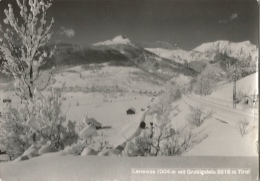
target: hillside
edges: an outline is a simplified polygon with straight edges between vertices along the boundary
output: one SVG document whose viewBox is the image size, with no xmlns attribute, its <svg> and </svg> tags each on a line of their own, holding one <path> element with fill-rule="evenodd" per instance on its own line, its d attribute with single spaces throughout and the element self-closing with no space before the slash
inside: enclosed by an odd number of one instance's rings
<svg viewBox="0 0 260 181">
<path fill-rule="evenodd" d="M 197 72 L 176 62 L 170 61 L 153 53 L 146 50 L 139 45 L 125 37 L 121 36 L 117 36 L 111 40 L 107 40 L 103 42 L 98 42 L 90 46 L 83 46 L 75 45 L 64 43 L 58 43 L 56 46 L 56 51 L 55 56 L 44 65 L 41 69 L 48 69 L 54 66 L 57 68 L 69 65 L 70 66 L 98 64 L 108 63 L 109 66 L 116 66 L 133 67 L 141 69 L 141 70 L 156 76 L 165 81 L 170 79 L 178 74 L 181 74 L 187 76 L 196 76 Z"/>
<path fill-rule="evenodd" d="M 242 93 L 243 93 L 249 96 L 250 95 L 257 94 L 255 95 L 259 94 L 258 85 L 258 72 L 253 74 L 252 74 L 236 82 L 236 86 L 237 94 Z M 218 99 L 224 102 L 228 101 L 231 103 L 233 98 L 232 96 L 233 90 L 233 84 L 232 83 L 223 85 L 220 87 L 211 95 L 208 97 Z M 230 108 L 231 106 L 231 104 L 229 104 Z"/>
<path fill-rule="evenodd" d="M 175 50 L 171 50 L 159 48 L 146 48 L 146 50 L 147 50 L 154 53 L 159 56 L 170 60 L 180 62 L 178 63 L 186 64 L 193 61 L 199 61 L 197 60 L 208 62 L 215 59 L 214 58 L 215 54 L 208 54 L 196 51 L 187 51 L 180 49 Z"/>
<path fill-rule="evenodd" d="M 248 75 L 255 72 L 251 67 L 256 67 L 256 62 L 258 51 L 256 46 L 247 41 L 246 42 L 234 43 L 226 41 L 218 41 L 209 43 L 205 43 L 190 51 L 183 50 L 173 46 L 169 43 L 160 41 L 148 44 L 146 43 L 132 41 L 126 37 L 119 35 L 112 39 L 96 43 L 91 46 L 82 46 L 74 44 L 62 43 L 52 44 L 43 48 L 48 49 L 56 45 L 56 51 L 55 56 L 46 63 L 41 69 L 48 69 L 54 67 L 58 67 L 66 65 L 74 66 L 79 65 L 108 63 L 112 66 L 119 66 L 136 67 L 142 69 L 142 70 L 158 76 L 162 79 L 167 80 L 171 79 L 176 73 L 188 76 L 194 77 L 209 63 L 219 63 L 223 69 L 235 63 L 239 62 L 239 66 L 244 72 L 244 76 Z M 6 77 L 2 74 L 0 82 L 5 82 Z"/>
<path fill-rule="evenodd" d="M 54 75 L 55 83 L 53 86 L 60 87 L 63 82 L 66 82 L 66 87 L 69 88 L 69 87 L 74 88 L 96 89 L 104 92 L 107 91 L 123 91 L 123 92 L 127 91 L 131 92 L 133 90 L 137 91 L 141 91 L 145 90 L 148 91 L 161 90 L 163 83 L 157 76 L 152 76 L 152 75 L 137 68 L 133 67 L 115 66 L 111 66 L 105 63 L 106 64 L 102 64 L 96 65 L 97 64 L 77 66 L 65 69 L 60 70 Z"/>
<path fill-rule="evenodd" d="M 96 47 L 107 50 L 114 50 L 118 51 L 122 54 L 127 57 L 129 62 L 132 62 L 135 66 L 151 73 L 153 73 L 165 79 L 169 79 L 173 77 L 176 73 L 181 74 L 183 74 L 187 76 L 195 76 L 196 72 L 193 70 L 187 67 L 183 66 L 177 62 L 169 61 L 163 57 L 159 57 L 159 56 L 145 49 L 131 41 L 125 37 L 121 36 L 118 36 L 111 40 L 107 40 L 103 42 L 99 42 L 94 44 L 94 47 Z"/>
</svg>

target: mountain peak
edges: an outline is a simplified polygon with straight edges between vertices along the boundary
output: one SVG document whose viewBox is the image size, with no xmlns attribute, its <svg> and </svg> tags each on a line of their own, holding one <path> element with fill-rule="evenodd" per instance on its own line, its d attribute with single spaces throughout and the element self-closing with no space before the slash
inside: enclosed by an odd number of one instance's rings
<svg viewBox="0 0 260 181">
<path fill-rule="evenodd" d="M 129 40 L 130 41 L 127 37 L 122 35 L 119 35 L 115 37 L 112 41 L 120 41 Z"/>
<path fill-rule="evenodd" d="M 246 44 L 250 44 L 252 43 L 248 40 L 243 42 Z"/>
<path fill-rule="evenodd" d="M 125 36 L 119 35 L 120 36 L 116 36 L 114 39 L 110 40 L 107 40 L 103 42 L 99 42 L 92 45 L 96 46 L 109 45 L 132 45 L 131 41 L 126 37 Z"/>
</svg>

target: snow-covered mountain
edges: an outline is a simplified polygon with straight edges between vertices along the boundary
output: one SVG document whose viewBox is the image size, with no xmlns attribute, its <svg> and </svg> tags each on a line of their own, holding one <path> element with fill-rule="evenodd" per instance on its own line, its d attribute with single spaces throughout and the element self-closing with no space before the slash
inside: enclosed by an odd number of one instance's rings
<svg viewBox="0 0 260 181">
<path fill-rule="evenodd" d="M 227 41 L 219 40 L 221 41 L 212 42 L 208 43 L 204 43 L 193 50 L 198 51 L 204 53 L 221 53 L 227 55 L 227 56 L 235 58 L 241 61 L 242 61 L 249 58 L 250 59 L 256 61 L 258 57 L 258 48 L 254 45 L 249 42 L 251 41 L 247 41 L 236 43 L 231 42 Z"/>
<path fill-rule="evenodd" d="M 240 61 L 248 60 L 251 61 L 257 61 L 258 57 L 258 48 L 254 45 L 252 44 L 248 41 L 237 43 L 235 43 L 227 41 L 215 41 L 217 42 L 205 43 L 190 51 L 186 51 L 181 49 L 173 50 L 158 48 L 146 48 L 146 50 L 151 52 L 161 57 L 180 63 L 188 63 L 194 61 L 200 61 L 205 62 L 214 61 L 215 56 L 218 54 L 222 54 L 226 56 L 234 58 Z"/>
<path fill-rule="evenodd" d="M 125 57 L 126 61 L 139 68 L 148 72 L 156 74 L 165 79 L 169 79 L 174 75 L 177 73 L 184 74 L 189 76 L 193 76 L 197 72 L 192 69 L 185 67 L 178 63 L 173 61 L 169 61 L 169 60 L 159 56 L 155 53 L 149 51 L 145 49 L 139 44 L 127 38 L 120 35 L 121 36 L 117 36 L 112 40 L 108 40 L 106 41 L 93 44 L 93 48 L 97 50 L 104 51 L 115 51 L 119 54 Z M 156 44 L 161 46 L 161 45 L 166 43 L 158 43 Z"/>
<path fill-rule="evenodd" d="M 107 41 L 99 42 L 92 45 L 96 46 L 102 46 L 117 45 L 128 45 L 133 46 L 133 45 L 129 39 L 121 35 L 117 36 L 113 39 L 111 40 L 105 40 Z"/>
</svg>

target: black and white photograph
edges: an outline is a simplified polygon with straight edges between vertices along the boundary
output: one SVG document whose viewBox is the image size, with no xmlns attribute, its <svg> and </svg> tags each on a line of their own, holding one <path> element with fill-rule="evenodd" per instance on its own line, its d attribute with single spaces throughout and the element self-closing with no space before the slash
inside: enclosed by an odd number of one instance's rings
<svg viewBox="0 0 260 181">
<path fill-rule="evenodd" d="M 259 2 L 255 0 L 0 0 L 0 181 L 163 181 L 259 181 L 259 105 L 258 86 L 259 32 Z"/>
</svg>

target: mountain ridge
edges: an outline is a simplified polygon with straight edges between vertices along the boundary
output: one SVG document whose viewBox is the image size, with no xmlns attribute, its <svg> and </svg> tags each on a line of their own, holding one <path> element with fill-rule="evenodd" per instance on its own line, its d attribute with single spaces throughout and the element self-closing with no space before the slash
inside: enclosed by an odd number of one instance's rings
<svg viewBox="0 0 260 181">
<path fill-rule="evenodd" d="M 191 76 L 197 75 L 203 68 L 206 64 L 218 62 L 223 64 L 225 67 L 229 57 L 240 57 L 239 61 L 245 59 L 249 62 L 257 60 L 258 49 L 248 41 L 237 43 L 222 40 L 214 42 L 210 42 L 202 44 L 194 49 L 190 51 L 183 50 L 178 48 L 176 49 L 165 49 L 160 47 L 162 45 L 169 45 L 165 42 L 157 44 L 159 48 L 145 48 L 139 44 L 120 34 L 111 40 L 107 40 L 102 42 L 98 42 L 90 46 L 83 46 L 66 43 L 57 43 L 56 55 L 45 64 L 41 69 L 47 69 L 55 66 L 57 67 L 61 65 L 77 65 L 92 64 L 109 63 L 109 65 L 118 66 L 130 66 L 137 67 L 143 70 L 157 75 L 164 79 L 170 79 L 175 73 Z M 229 62 L 236 62 L 235 59 Z M 230 45 L 234 48 L 229 48 Z M 242 66 L 247 66 L 246 64 Z"/>
<path fill-rule="evenodd" d="M 252 60 L 257 60 L 258 56 L 258 47 L 250 43 L 250 41 L 245 41 L 236 43 L 224 40 L 219 40 L 219 41 L 204 43 L 192 50 L 198 51 L 204 53 L 221 53 L 231 57 L 236 58 L 241 61 L 243 60 L 251 57 Z"/>
<path fill-rule="evenodd" d="M 147 48 L 145 49 L 156 54 L 161 57 L 166 58 L 172 60 L 179 60 L 180 63 L 182 63 L 200 60 L 205 61 L 214 61 L 214 57 L 218 54 L 220 53 L 227 56 L 238 59 L 239 61 L 243 61 L 244 60 L 249 59 L 249 61 L 257 61 L 258 57 L 258 48 L 254 45 L 252 44 L 248 41 L 240 42 L 236 43 L 224 40 L 219 40 L 219 41 L 204 43 L 202 44 L 190 51 L 182 50 L 183 49 L 175 50 L 170 50 L 158 48 Z"/>
</svg>

